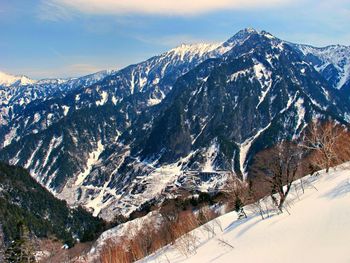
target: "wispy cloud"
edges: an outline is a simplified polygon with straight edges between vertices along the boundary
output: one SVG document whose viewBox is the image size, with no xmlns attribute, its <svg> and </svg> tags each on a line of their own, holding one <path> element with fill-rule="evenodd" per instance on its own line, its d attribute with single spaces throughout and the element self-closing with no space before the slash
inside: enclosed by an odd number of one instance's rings
<svg viewBox="0 0 350 263">
<path fill-rule="evenodd" d="M 47 12 L 47 14 L 42 14 L 41 18 L 52 20 L 59 18 L 65 18 L 67 10 L 74 10 L 90 14 L 114 14 L 118 15 L 125 14 L 136 14 L 159 15 L 173 15 L 178 16 L 195 15 L 219 10 L 234 9 L 276 7 L 291 2 L 291 0 L 189 0 L 108 0 L 48 0 L 42 2 L 43 9 L 42 10 Z M 57 13 L 53 10 L 57 8 Z"/>
<path fill-rule="evenodd" d="M 48 0 L 50 1 L 41 1 L 41 2 L 37 11 L 37 17 L 42 20 L 50 21 L 55 22 L 63 20 L 71 20 L 74 16 L 74 11 L 76 10 L 71 10 L 67 9 L 67 7 L 58 1 L 52 0 L 54 1 Z"/>
</svg>

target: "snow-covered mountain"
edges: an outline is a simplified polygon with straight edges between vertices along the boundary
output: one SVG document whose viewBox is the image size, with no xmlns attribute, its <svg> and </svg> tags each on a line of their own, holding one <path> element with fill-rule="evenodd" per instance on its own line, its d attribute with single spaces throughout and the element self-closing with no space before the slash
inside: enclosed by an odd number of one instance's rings
<svg viewBox="0 0 350 263">
<path fill-rule="evenodd" d="M 13 138 L 19 141 L 4 149 L 6 160 L 29 168 L 38 181 L 55 191 L 61 191 L 66 184 L 72 186 L 71 181 L 88 174 L 92 167 L 97 162 L 99 151 L 113 145 L 118 137 L 143 110 L 159 103 L 171 89 L 177 78 L 190 70 L 202 61 L 212 56 L 211 51 L 217 46 L 210 44 L 201 44 L 197 45 L 183 45 L 139 64 L 133 65 L 109 75 L 94 85 L 82 86 L 72 89 L 62 96 L 58 96 L 46 98 L 44 102 L 36 101 L 30 103 L 12 123 L 5 126 L 4 138 L 7 143 Z M 8 152 L 11 156 L 16 151 L 15 156 L 9 157 Z M 76 198 L 69 198 L 73 203 Z M 71 195 L 77 195 L 74 190 Z M 42 161 L 41 156 L 46 156 Z M 28 147 L 23 148 L 25 143 Z"/>
<path fill-rule="evenodd" d="M 120 143 L 107 158 L 101 158 L 100 163 L 91 170 L 91 176 L 87 177 L 84 186 L 89 190 L 93 186 L 93 191 L 83 191 L 81 197 L 88 207 L 97 195 L 102 202 L 99 208 L 92 206 L 97 212 L 102 207 L 101 215 L 105 217 L 112 211 L 126 213 L 138 208 L 146 201 L 162 200 L 164 196 L 173 194 L 171 187 L 178 184 L 181 189 L 181 178 L 186 177 L 188 171 L 197 171 L 197 179 L 202 172 L 211 172 L 216 180 L 221 175 L 215 171 L 232 171 L 244 177 L 249 176 L 249 166 L 255 153 L 273 145 L 280 140 L 297 138 L 313 118 L 334 118 L 344 123 L 344 113 L 349 111 L 347 106 L 338 95 L 337 91 L 330 87 L 325 79 L 310 64 L 306 63 L 293 47 L 265 32 L 245 31 L 244 38 L 222 56 L 205 61 L 179 79 L 163 103 L 156 108 L 157 112 L 144 113 L 120 138 Z M 202 190 L 215 189 L 218 181 L 210 179 L 212 183 Z M 109 178 L 104 185 L 100 184 L 97 178 Z"/>
<path fill-rule="evenodd" d="M 200 191 L 213 191 L 225 181 L 225 172 L 234 172 L 244 178 L 248 176 L 250 163 L 255 153 L 283 139 L 297 138 L 312 118 L 328 119 L 332 118 L 342 123 L 347 123 L 350 110 L 349 98 L 337 89 L 340 79 L 335 86 L 320 70 L 319 64 L 311 63 L 304 46 L 292 44 L 277 38 L 265 31 L 259 32 L 253 29 L 244 29 L 226 41 L 219 44 L 183 45 L 145 61 L 114 72 L 108 72 L 58 83 L 39 81 L 40 85 L 24 85 L 6 101 L 7 116 L 0 129 L 0 145 L 8 145 L 0 151 L 0 159 L 28 168 L 35 179 L 71 204 L 81 204 L 93 210 L 94 214 L 111 220 L 118 213 L 128 214 L 148 202 L 158 202 L 167 197 L 176 195 L 178 189 L 195 181 Z M 347 62 L 347 52 L 340 53 Z M 340 64 L 341 59 L 334 59 L 332 63 Z M 313 54 L 321 59 L 321 55 L 313 50 Z M 202 176 L 201 172 L 210 172 L 209 176 Z M 188 172 L 193 176 L 189 181 Z"/>
<path fill-rule="evenodd" d="M 27 134 L 34 133 L 46 128 L 66 115 L 68 108 L 61 105 L 50 105 L 51 109 L 43 107 L 49 101 L 54 101 L 63 97 L 69 92 L 75 89 L 92 85 L 107 76 L 113 73 L 113 71 L 102 71 L 97 73 L 78 78 L 64 79 L 54 79 L 32 80 L 24 76 L 18 77 L 0 73 L 0 77 L 3 84 L 0 84 L 0 147 L 4 147 L 11 143 L 13 139 L 17 140 Z M 39 123 L 39 120 L 44 117 L 46 119 L 45 123 Z"/>
<path fill-rule="evenodd" d="M 348 90 L 350 87 L 350 46 L 337 45 L 333 45 L 322 48 L 319 48 L 306 45 L 295 45 L 303 54 L 307 62 L 314 66 L 316 70 L 320 72 L 333 88 L 338 89 Z"/>
<path fill-rule="evenodd" d="M 171 88 L 176 79 L 202 61 L 218 54 L 214 50 L 219 45 L 211 44 L 196 44 L 192 45 L 182 45 L 167 52 L 139 64 L 130 66 L 120 71 L 104 71 L 79 78 L 65 79 L 47 79 L 36 81 L 27 81 L 18 86 L 19 77 L 4 75 L 4 83 L 7 79 L 8 85 L 0 86 L 1 117 L 0 140 L 4 142 L 0 147 L 6 146 L 14 139 L 18 140 L 28 134 L 36 133 L 56 122 L 66 115 L 71 110 L 76 110 L 94 105 L 101 106 L 108 102 L 115 105 L 126 97 L 138 93 L 144 93 L 145 101 L 141 101 L 149 106 L 158 104 L 165 96 Z M 104 79 L 101 85 L 91 86 Z"/>
<path fill-rule="evenodd" d="M 37 81 L 31 79 L 24 75 L 20 76 L 11 75 L 0 71 L 0 86 L 10 86 L 15 84 L 18 85 L 28 85 L 33 84 Z"/>
<path fill-rule="evenodd" d="M 239 220 L 236 211 L 226 214 L 211 222 L 191 232 L 195 237 L 195 247 L 189 255 L 184 255 L 173 244 L 138 262 L 218 262 L 222 263 L 229 262 L 262 262 L 277 263 L 282 261 L 290 263 L 299 262 L 334 262 L 345 263 L 350 261 L 350 256 L 348 252 L 348 247 L 350 231 L 350 223 L 349 219 L 350 209 L 348 205 L 350 201 L 350 164 L 345 164 L 328 174 L 322 172 L 316 176 L 309 176 L 303 179 L 305 194 L 301 189 L 300 181 L 296 181 L 288 199 L 288 207 L 289 213 L 277 214 L 272 210 L 268 211 L 264 209 L 266 217 L 263 221 L 253 206 L 244 207 L 249 217 Z M 106 233 L 101 236 L 97 243 L 100 247 L 106 239 Z M 109 230 L 109 240 L 115 238 L 113 230 Z M 215 234 L 208 234 L 208 229 L 214 229 Z M 115 234 L 121 231 L 120 226 L 114 230 Z M 268 199 L 264 198 L 262 202 L 267 205 Z"/>
</svg>

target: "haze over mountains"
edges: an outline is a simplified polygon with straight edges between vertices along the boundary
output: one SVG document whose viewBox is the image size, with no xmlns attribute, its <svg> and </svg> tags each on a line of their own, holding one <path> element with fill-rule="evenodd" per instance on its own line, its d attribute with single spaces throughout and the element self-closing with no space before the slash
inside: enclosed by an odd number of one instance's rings
<svg viewBox="0 0 350 263">
<path fill-rule="evenodd" d="M 72 204 L 81 204 L 90 209 L 97 215 L 109 220 L 119 213 L 128 214 L 150 201 L 159 202 L 168 196 L 176 195 L 176 190 L 188 185 L 182 174 L 187 171 L 233 171 L 241 178 L 249 177 L 249 168 L 253 154 L 284 139 L 298 138 L 312 118 L 323 119 L 331 118 L 341 123 L 349 123 L 350 73 L 350 47 L 337 45 L 320 48 L 291 43 L 279 39 L 267 32 L 245 28 L 223 43 L 183 45 L 148 60 L 117 71 L 106 71 L 75 79 L 34 81 L 24 76 L 17 77 L 0 73 L 0 159 L 27 168 L 35 179 L 57 196 Z M 214 173 L 211 177 L 196 182 L 196 187 L 202 191 L 211 191 L 224 183 L 225 179 Z"/>
</svg>

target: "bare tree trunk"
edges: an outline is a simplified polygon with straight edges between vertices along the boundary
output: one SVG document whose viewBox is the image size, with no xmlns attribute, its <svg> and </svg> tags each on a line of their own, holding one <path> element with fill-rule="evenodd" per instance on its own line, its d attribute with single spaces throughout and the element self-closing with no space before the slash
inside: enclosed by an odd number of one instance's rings
<svg viewBox="0 0 350 263">
<path fill-rule="evenodd" d="M 327 157 L 326 166 L 326 173 L 329 173 L 330 165 L 330 161 Z"/>
<path fill-rule="evenodd" d="M 286 195 L 282 194 L 280 196 L 280 200 L 278 206 L 279 211 L 282 213 L 283 213 L 283 206 L 286 199 Z"/>
</svg>

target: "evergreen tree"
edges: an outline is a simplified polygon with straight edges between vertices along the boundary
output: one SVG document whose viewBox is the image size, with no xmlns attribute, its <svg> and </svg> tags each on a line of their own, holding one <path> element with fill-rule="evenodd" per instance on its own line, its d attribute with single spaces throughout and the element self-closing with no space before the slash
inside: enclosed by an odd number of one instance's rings
<svg viewBox="0 0 350 263">
<path fill-rule="evenodd" d="M 237 196 L 235 200 L 234 208 L 238 215 L 238 219 L 247 218 L 246 214 L 243 207 L 244 205 L 240 198 Z"/>
<path fill-rule="evenodd" d="M 30 233 L 27 226 L 21 223 L 19 225 L 18 223 L 19 232 L 19 236 L 16 240 L 12 241 L 10 245 L 7 249 L 5 253 L 5 262 L 12 263 L 33 263 L 37 261 L 35 261 L 34 252 L 34 248 L 30 235 Z"/>
</svg>

